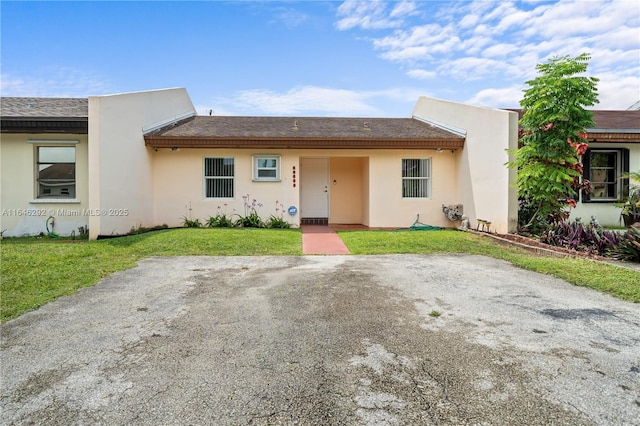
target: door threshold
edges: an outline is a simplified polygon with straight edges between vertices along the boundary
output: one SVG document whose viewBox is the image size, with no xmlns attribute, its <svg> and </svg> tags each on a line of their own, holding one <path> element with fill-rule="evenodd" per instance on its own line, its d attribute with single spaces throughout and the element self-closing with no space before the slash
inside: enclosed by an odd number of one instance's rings
<svg viewBox="0 0 640 426">
<path fill-rule="evenodd" d="M 301 218 L 301 225 L 323 225 L 328 226 L 328 218 Z"/>
</svg>

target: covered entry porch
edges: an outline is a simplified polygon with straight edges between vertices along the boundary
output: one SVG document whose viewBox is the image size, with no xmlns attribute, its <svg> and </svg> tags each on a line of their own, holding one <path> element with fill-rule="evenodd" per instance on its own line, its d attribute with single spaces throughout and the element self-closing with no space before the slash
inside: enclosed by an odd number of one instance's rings
<svg viewBox="0 0 640 426">
<path fill-rule="evenodd" d="M 300 157 L 300 215 L 301 225 L 350 225 L 355 224 L 368 225 L 369 219 L 368 203 L 369 195 L 369 157 Z"/>
</svg>

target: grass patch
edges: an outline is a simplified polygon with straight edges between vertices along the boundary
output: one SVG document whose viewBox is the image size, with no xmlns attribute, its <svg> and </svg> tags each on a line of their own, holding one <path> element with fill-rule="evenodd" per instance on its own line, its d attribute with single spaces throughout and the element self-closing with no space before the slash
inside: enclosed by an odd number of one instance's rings
<svg viewBox="0 0 640 426">
<path fill-rule="evenodd" d="M 553 276 L 562 279 L 575 285 L 591 288 L 631 302 L 640 303 L 640 272 L 581 258 L 556 258 L 537 256 L 521 249 L 502 246 L 482 236 L 450 230 L 440 231 L 340 231 L 340 235 L 352 254 L 388 254 L 392 253 L 419 254 L 454 253 L 464 253 L 488 256 L 507 261 L 520 268 Z"/>
<path fill-rule="evenodd" d="M 27 311 L 33 310 L 52 300 L 75 293 L 78 289 L 96 284 L 101 279 L 115 272 L 134 267 L 138 261 L 151 256 L 206 255 L 301 255 L 301 239 L 299 230 L 241 229 L 178 229 L 154 232 L 97 241 L 82 241 L 58 240 L 47 238 L 6 238 L 0 244 L 0 287 L 2 291 L 0 302 L 0 321 L 5 322 Z"/>
<path fill-rule="evenodd" d="M 4 322 L 62 296 L 74 294 L 78 289 L 96 284 L 101 279 L 115 272 L 134 267 L 138 261 L 151 256 L 206 255 L 215 256 L 302 255 L 301 230 L 207 228 L 164 230 L 99 241 L 75 241 L 44 238 L 7 238 L 0 243 L 0 288 L 2 292 L 0 299 L 0 321 Z M 565 258 L 561 259 L 536 256 L 522 250 L 501 246 L 486 238 L 468 233 L 445 230 L 441 231 L 341 231 L 340 236 L 353 254 L 394 254 L 398 253 L 417 254 L 464 253 L 483 255 L 505 260 L 521 268 L 554 276 L 574 284 L 595 289 L 629 301 L 640 303 L 640 272 L 625 269 L 583 259 Z"/>
</svg>

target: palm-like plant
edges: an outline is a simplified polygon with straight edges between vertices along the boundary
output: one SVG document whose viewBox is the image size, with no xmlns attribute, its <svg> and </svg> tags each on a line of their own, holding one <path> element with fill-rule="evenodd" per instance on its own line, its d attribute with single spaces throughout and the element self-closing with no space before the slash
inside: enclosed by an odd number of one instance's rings
<svg viewBox="0 0 640 426">
<path fill-rule="evenodd" d="M 625 173 L 622 178 L 628 179 L 632 182 L 629 186 L 629 192 L 627 196 L 620 205 L 622 207 L 621 216 L 630 218 L 630 223 L 634 223 L 635 221 L 640 220 L 640 184 L 635 184 L 634 182 L 640 183 L 640 170 L 638 171 Z"/>
</svg>

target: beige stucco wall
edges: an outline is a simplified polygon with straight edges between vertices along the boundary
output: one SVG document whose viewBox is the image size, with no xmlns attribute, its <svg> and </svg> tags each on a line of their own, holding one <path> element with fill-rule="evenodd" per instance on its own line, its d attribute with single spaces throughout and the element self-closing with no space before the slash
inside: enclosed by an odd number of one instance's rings
<svg viewBox="0 0 640 426">
<path fill-rule="evenodd" d="M 364 212 L 363 197 L 363 181 L 366 177 L 364 174 L 363 165 L 367 159 L 360 157 L 333 157 L 330 161 L 330 178 L 329 182 L 330 190 L 330 213 L 331 223 L 338 224 L 359 224 L 363 223 Z"/>
<path fill-rule="evenodd" d="M 185 89 L 178 88 L 162 90 L 93 97 L 89 97 L 89 150 L 88 154 L 90 170 L 89 181 L 89 201 L 90 209 L 100 213 L 89 217 L 90 238 L 95 238 L 99 235 L 124 234 L 130 231 L 132 227 L 145 226 L 154 226 L 154 191 L 152 149 L 145 147 L 143 133 L 151 129 L 191 115 L 195 115 L 195 109 Z"/>
<path fill-rule="evenodd" d="M 363 192 L 362 199 L 362 223 L 368 226 L 371 222 L 370 208 L 371 204 L 370 191 L 371 191 L 370 164 L 369 160 L 366 156 L 362 161 L 362 188 Z"/>
<path fill-rule="evenodd" d="M 620 214 L 622 208 L 616 207 L 614 203 L 596 203 L 598 202 L 586 203 L 578 202 L 577 207 L 571 210 L 570 220 L 581 219 L 583 223 L 589 223 L 593 214 L 602 226 L 622 226 Z M 631 171 L 640 171 L 640 144 L 610 143 L 594 143 L 589 144 L 589 148 L 595 148 L 614 149 L 625 148 L 629 150 L 629 166 Z"/>
<path fill-rule="evenodd" d="M 517 149 L 517 136 L 518 122 L 517 113 L 509 111 L 473 106 L 429 98 L 421 97 L 414 108 L 413 115 L 466 132 L 465 146 L 456 156 L 457 172 L 455 194 L 455 203 L 464 204 L 464 212 L 469 218 L 472 226 L 476 226 L 477 219 L 492 221 L 491 229 L 500 233 L 515 232 L 517 225 L 517 191 L 514 185 L 516 171 L 505 166 L 509 159 L 506 149 Z"/>
<path fill-rule="evenodd" d="M 165 148 L 153 153 L 154 200 L 153 207 L 155 224 L 166 224 L 172 227 L 182 225 L 184 217 L 191 219 L 199 219 L 204 223 L 210 216 L 214 216 L 219 212 L 228 215 L 245 215 L 245 200 L 252 205 L 254 198 L 257 204 L 263 204 L 257 211 L 265 221 L 272 215 L 280 215 L 284 207 L 284 218 L 295 226 L 299 224 L 299 216 L 289 216 L 285 210 L 291 205 L 299 207 L 298 179 L 293 187 L 293 167 L 296 167 L 296 177 L 299 172 L 299 164 L 297 156 L 291 155 L 285 151 L 263 150 L 183 149 L 174 151 Z M 235 177 L 234 198 L 204 198 L 204 157 L 233 157 L 235 161 Z M 252 182 L 252 154 L 281 154 L 281 180 L 277 182 Z"/>
<path fill-rule="evenodd" d="M 0 137 L 0 192 L 0 208 L 2 212 L 0 219 L 0 229 L 5 231 L 4 236 L 22 236 L 46 233 L 46 221 L 49 216 L 54 216 L 53 232 L 62 235 L 79 234 L 78 228 L 88 224 L 88 169 L 87 158 L 88 152 L 87 135 L 59 134 L 17 134 L 3 133 Z M 74 146 L 76 157 L 76 199 L 37 199 L 36 177 L 37 173 L 36 158 L 36 150 L 38 146 Z M 45 142 L 28 142 L 31 141 L 47 141 Z"/>
<path fill-rule="evenodd" d="M 215 216 L 219 208 L 228 214 L 244 214 L 244 201 L 242 196 L 248 194 L 250 202 L 254 199 L 264 205 L 258 210 L 265 221 L 272 214 L 276 214 L 276 200 L 285 209 L 284 218 L 295 226 L 299 226 L 300 214 L 291 217 L 285 212 L 290 205 L 300 209 L 300 174 L 305 172 L 300 167 L 300 157 L 322 157 L 330 159 L 329 192 L 330 223 L 360 223 L 373 227 L 409 227 L 419 213 L 422 222 L 440 226 L 452 226 L 442 212 L 442 204 L 455 203 L 456 171 L 456 153 L 428 151 L 370 150 L 266 150 L 183 149 L 173 151 L 165 148 L 151 153 L 153 161 L 154 199 L 154 224 L 166 224 L 170 226 L 181 226 L 184 217 L 205 221 L 211 216 Z M 231 199 L 205 199 L 203 187 L 203 166 L 205 157 L 228 157 L 235 157 L 235 197 Z M 428 199 L 403 199 L 401 195 L 401 166 L 403 158 L 432 158 L 432 197 Z M 252 154 L 277 154 L 281 156 L 281 182 L 252 182 Z M 293 187 L 293 167 L 296 168 L 297 185 Z"/>
<path fill-rule="evenodd" d="M 406 151 L 394 150 L 392 151 L 380 151 L 371 156 L 369 165 L 370 185 L 369 216 L 370 214 L 369 226 L 390 228 L 399 227 L 407 227 L 413 224 L 418 215 L 422 223 L 438 226 L 448 227 L 457 226 L 454 222 L 447 220 L 442 210 L 442 205 L 458 204 L 455 193 L 457 179 L 456 160 L 457 154 L 447 150 L 440 152 L 433 150 L 414 150 Z M 418 159 L 431 159 L 431 167 L 430 198 L 402 198 L 402 159 Z"/>
</svg>

